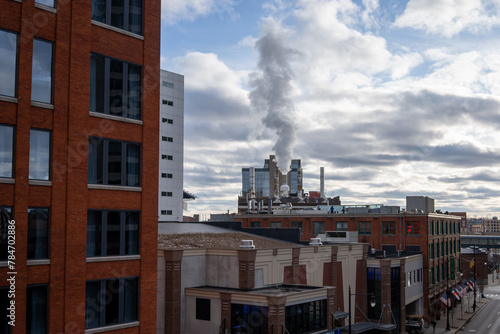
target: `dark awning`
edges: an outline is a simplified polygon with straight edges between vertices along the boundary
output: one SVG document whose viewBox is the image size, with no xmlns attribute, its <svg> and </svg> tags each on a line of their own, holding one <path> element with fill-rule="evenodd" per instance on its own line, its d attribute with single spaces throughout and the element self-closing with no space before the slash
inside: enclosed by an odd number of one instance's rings
<svg viewBox="0 0 500 334">
<path fill-rule="evenodd" d="M 375 327 L 376 329 L 381 330 L 388 331 L 396 328 L 397 326 L 394 324 L 376 324 Z"/>
<path fill-rule="evenodd" d="M 351 332 L 354 333 L 362 333 L 370 330 L 376 328 L 376 326 L 374 323 L 368 322 L 360 322 L 362 323 L 352 324 L 351 327 Z M 342 329 L 343 333 L 344 331 L 348 332 L 349 330 L 349 326 L 346 326 L 342 327 Z"/>
<path fill-rule="evenodd" d="M 336 320 L 340 320 L 344 319 L 349 316 L 349 313 L 338 310 L 333 313 L 334 317 Z"/>
</svg>

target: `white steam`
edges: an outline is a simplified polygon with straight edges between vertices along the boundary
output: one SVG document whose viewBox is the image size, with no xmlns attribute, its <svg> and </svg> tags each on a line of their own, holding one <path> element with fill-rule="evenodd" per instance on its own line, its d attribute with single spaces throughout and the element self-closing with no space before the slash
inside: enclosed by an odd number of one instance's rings
<svg viewBox="0 0 500 334">
<path fill-rule="evenodd" d="M 259 58 L 258 67 L 260 72 L 252 73 L 249 84 L 252 89 L 250 96 L 252 108 L 256 113 L 265 112 L 265 116 L 262 120 L 265 127 L 271 130 L 274 130 L 278 137 L 272 149 L 277 157 L 279 169 L 283 172 L 288 171 L 293 152 L 293 144 L 295 140 L 295 136 L 296 128 L 293 119 L 294 104 L 291 98 L 293 74 L 289 61 L 290 57 L 298 53 L 293 49 L 286 47 L 283 42 L 284 38 L 280 38 L 279 32 L 269 27 L 265 32 L 264 36 L 257 41 L 255 45 L 259 53 Z"/>
</svg>

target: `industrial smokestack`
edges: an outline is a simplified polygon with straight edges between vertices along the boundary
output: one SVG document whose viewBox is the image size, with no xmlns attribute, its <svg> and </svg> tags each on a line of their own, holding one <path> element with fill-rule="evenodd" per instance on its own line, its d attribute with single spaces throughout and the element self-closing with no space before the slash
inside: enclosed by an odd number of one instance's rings
<svg viewBox="0 0 500 334">
<path fill-rule="evenodd" d="M 320 167 L 320 196 L 323 197 L 324 197 L 325 194 L 324 189 L 324 167 Z"/>
</svg>

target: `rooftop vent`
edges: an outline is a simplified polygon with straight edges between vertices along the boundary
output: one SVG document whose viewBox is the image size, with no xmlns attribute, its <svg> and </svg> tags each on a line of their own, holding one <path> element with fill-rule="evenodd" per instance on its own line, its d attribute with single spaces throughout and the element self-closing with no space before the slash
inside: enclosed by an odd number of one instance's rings
<svg viewBox="0 0 500 334">
<path fill-rule="evenodd" d="M 311 238 L 310 241 L 309 245 L 312 246 L 321 246 L 323 245 L 321 241 L 321 238 Z"/>
<path fill-rule="evenodd" d="M 241 240 L 241 242 L 239 248 L 242 249 L 255 249 L 255 246 L 253 244 L 253 240 Z"/>
</svg>

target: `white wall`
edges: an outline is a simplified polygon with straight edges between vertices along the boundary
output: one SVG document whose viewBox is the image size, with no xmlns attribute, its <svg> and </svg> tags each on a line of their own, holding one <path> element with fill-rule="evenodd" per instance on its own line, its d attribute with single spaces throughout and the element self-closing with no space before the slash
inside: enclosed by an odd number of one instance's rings
<svg viewBox="0 0 500 334">
<path fill-rule="evenodd" d="M 184 125 L 184 76 L 163 70 L 161 70 L 160 103 L 160 141 L 159 164 L 159 202 L 158 211 L 159 221 L 182 222 L 183 216 L 183 159 Z M 173 197 L 161 196 L 161 191 L 168 192 L 172 192 Z M 171 155 L 174 160 L 166 160 L 162 159 L 162 155 Z M 163 136 L 174 138 L 172 142 L 162 141 Z M 168 100 L 173 102 L 173 106 L 163 104 L 161 100 Z M 163 178 L 162 173 L 172 174 L 173 178 Z M 161 214 L 161 210 L 172 211 L 172 215 L 166 214 Z M 173 84 L 173 88 L 165 86 L 164 81 Z M 161 121 L 164 118 L 172 120 L 172 124 Z"/>
</svg>

